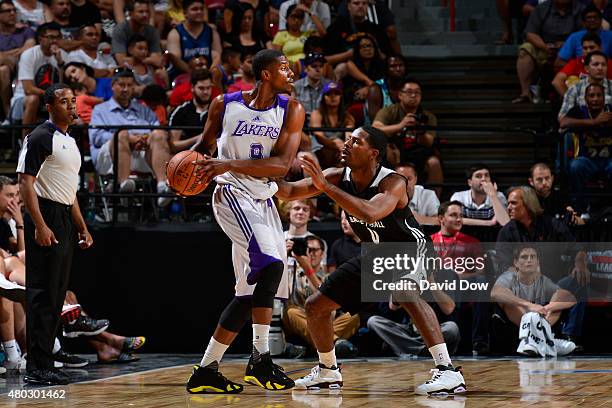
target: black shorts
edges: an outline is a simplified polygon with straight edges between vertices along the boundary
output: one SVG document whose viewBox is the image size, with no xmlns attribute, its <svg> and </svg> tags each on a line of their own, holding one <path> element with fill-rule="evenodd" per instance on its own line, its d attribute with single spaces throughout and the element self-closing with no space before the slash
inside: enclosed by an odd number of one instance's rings
<svg viewBox="0 0 612 408">
<path fill-rule="evenodd" d="M 319 289 L 321 293 L 339 305 L 346 311 L 352 315 L 356 314 L 368 305 L 361 302 L 361 254 L 346 261 L 342 264 L 324 280 Z"/>
</svg>

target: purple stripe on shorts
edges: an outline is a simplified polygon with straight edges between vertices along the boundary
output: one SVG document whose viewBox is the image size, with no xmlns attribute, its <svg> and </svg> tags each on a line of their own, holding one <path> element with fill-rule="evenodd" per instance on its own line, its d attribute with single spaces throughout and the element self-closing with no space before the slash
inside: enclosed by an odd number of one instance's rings
<svg viewBox="0 0 612 408">
<path fill-rule="evenodd" d="M 249 241 L 248 251 L 250 260 L 249 264 L 250 270 L 249 274 L 247 276 L 247 283 L 250 285 L 256 284 L 261 275 L 261 272 L 269 265 L 274 262 L 282 262 L 281 260 L 266 254 L 262 252 L 256 240 L 254 235 L 252 235 Z"/>
<path fill-rule="evenodd" d="M 226 190 L 228 194 L 228 199 L 234 203 L 234 206 L 240 215 L 246 229 L 249 233 L 250 234 L 252 234 L 252 229 L 249 222 L 248 223 L 248 219 L 242 210 L 239 203 L 237 199 L 231 191 L 231 187 L 229 185 L 225 185 Z"/>
<path fill-rule="evenodd" d="M 248 241 L 249 235 L 247 231 L 242 223 L 240 216 L 235 208 L 234 209 L 233 203 L 224 187 L 223 189 L 222 187 L 222 192 L 229 204 L 229 206 L 234 215 L 235 216 L 240 228 Z"/>
</svg>

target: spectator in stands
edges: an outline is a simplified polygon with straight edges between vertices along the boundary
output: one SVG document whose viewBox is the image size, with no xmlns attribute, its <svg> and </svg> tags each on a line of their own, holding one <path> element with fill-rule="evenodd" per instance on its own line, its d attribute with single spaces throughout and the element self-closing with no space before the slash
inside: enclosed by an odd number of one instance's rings
<svg viewBox="0 0 612 408">
<path fill-rule="evenodd" d="M 576 1 L 560 0 L 548 0 L 538 6 L 530 16 L 525 31 L 527 40 L 520 47 L 517 62 L 517 71 L 521 89 L 520 96 L 512 101 L 516 103 L 532 102 L 530 87 L 537 69 L 541 69 L 546 65 L 552 63 L 558 50 L 563 44 L 569 34 L 581 29 L 580 15 L 584 6 Z"/>
<path fill-rule="evenodd" d="M 221 53 L 222 49 L 220 37 L 215 27 L 209 24 L 205 21 L 204 14 L 205 7 L 204 0 L 184 0 L 184 7 L 186 20 L 179 24 L 168 33 L 167 43 L 168 55 L 174 67 L 181 72 L 189 72 L 189 67 L 188 63 L 194 56 L 204 56 L 215 65 L 221 63 Z"/>
<path fill-rule="evenodd" d="M 562 119 L 560 125 L 564 128 L 570 129 L 571 142 L 567 144 L 572 149 L 566 152 L 566 157 L 570 157 L 569 168 L 570 183 L 574 205 L 579 214 L 586 212 L 588 202 L 584 196 L 584 187 L 586 182 L 601 174 L 608 180 L 612 179 L 612 104 L 606 103 L 604 95 L 605 89 L 601 84 L 594 83 L 587 85 L 585 92 L 586 107 L 575 106 Z"/>
<path fill-rule="evenodd" d="M 0 248 L 10 254 L 18 254 L 22 260 L 25 260 L 22 253 L 25 249 L 23 222 L 23 214 L 22 210 L 23 206 L 19 192 L 19 185 L 15 180 L 5 176 L 0 176 Z"/>
<path fill-rule="evenodd" d="M 314 202 L 309 199 L 288 201 L 283 208 L 286 213 L 289 221 L 289 229 L 284 232 L 288 254 L 294 249 L 302 254 L 305 243 L 305 238 L 314 234 L 308 230 L 308 223 L 314 214 L 315 210 Z M 297 263 L 293 257 L 289 257 L 287 266 L 291 269 L 296 267 Z M 322 260 L 322 264 L 326 265 L 327 259 L 327 244 L 324 242 L 324 252 Z"/>
<path fill-rule="evenodd" d="M 558 322 L 562 311 L 571 308 L 576 302 L 575 297 L 568 291 L 561 288 L 541 272 L 540 257 L 535 247 L 524 245 L 516 248 L 513 255 L 513 264 L 516 271 L 506 271 L 498 278 L 491 291 L 491 297 L 503 311 L 504 317 L 516 327 L 507 326 L 504 331 L 511 344 L 516 347 L 517 331 L 524 314 L 531 312 L 539 313 L 552 327 Z M 559 347 L 558 341 L 556 338 L 554 342 L 558 355 L 568 354 Z M 538 351 L 529 349 L 532 353 Z M 573 351 L 574 345 L 569 352 Z M 497 333 L 500 338 L 501 333 Z"/>
<path fill-rule="evenodd" d="M 302 32 L 317 32 L 318 36 L 325 37 L 327 27 L 331 24 L 331 16 L 328 4 L 320 0 L 287 0 L 280 5 L 279 12 L 279 31 L 287 30 L 287 11 L 290 6 L 295 5 L 306 14 L 301 29 Z"/>
<path fill-rule="evenodd" d="M 255 88 L 255 78 L 252 66 L 254 55 L 246 54 L 241 56 L 241 64 L 239 72 L 240 76 L 234 83 L 228 86 L 228 93 L 239 91 L 249 91 Z"/>
<path fill-rule="evenodd" d="M 581 216 L 574 211 L 574 209 L 565 202 L 558 189 L 554 188 L 555 177 L 550 168 L 546 163 L 539 162 L 533 165 L 530 170 L 529 185 L 533 187 L 536 193 L 544 214 L 548 215 L 554 218 L 562 219 L 567 223 L 571 225 L 584 225 L 585 221 Z M 571 221 L 565 219 L 571 215 Z"/>
<path fill-rule="evenodd" d="M 95 26 L 98 32 L 101 33 L 102 28 L 100 11 L 96 4 L 91 1 L 93 0 L 70 0 L 71 4 L 70 25 L 74 27 L 91 26 Z"/>
<path fill-rule="evenodd" d="M 226 48 L 222 50 L 221 59 L 222 63 L 211 67 L 210 71 L 212 76 L 213 85 L 223 92 L 227 91 L 228 86 L 234 83 L 234 74 L 238 73 L 241 67 L 240 52 L 237 50 L 230 48 Z"/>
<path fill-rule="evenodd" d="M 229 33 L 235 30 L 240 24 L 241 20 L 236 18 L 236 15 L 243 13 L 246 5 L 251 6 L 249 8 L 253 10 L 251 22 L 257 28 L 263 27 L 267 19 L 268 9 L 268 2 L 261 0 L 250 0 L 246 1 L 232 0 L 227 0 L 225 8 L 223 12 L 223 20 L 226 32 Z"/>
<path fill-rule="evenodd" d="M 497 238 L 496 253 L 499 270 L 504 271 L 512 266 L 512 256 L 513 246 L 505 243 L 530 242 L 555 242 L 555 248 L 547 247 L 547 251 L 541 259 L 546 264 L 544 269 L 550 278 L 556 280 L 563 276 L 564 267 L 561 262 L 561 255 L 567 253 L 577 253 L 574 244 L 562 244 L 575 242 L 575 238 L 565 224 L 561 221 L 544 214 L 534 190 L 527 186 L 520 186 L 511 189 L 508 196 L 508 212 L 510 220 L 499 232 Z M 583 273 L 587 265 L 577 260 L 573 268 L 579 273 Z"/>
<path fill-rule="evenodd" d="M 60 27 L 55 23 L 45 23 L 38 27 L 36 34 L 39 45 L 29 48 L 21 54 L 18 67 L 17 83 L 11 103 L 11 121 L 17 121 L 22 120 L 23 125 L 31 125 L 37 123 L 41 98 L 46 88 L 59 81 L 59 66 L 64 64 L 67 54 L 58 46 L 58 42 L 61 38 Z M 31 129 L 23 129 L 24 137 Z"/>
<path fill-rule="evenodd" d="M 208 60 L 203 56 L 196 56 L 189 61 L 189 71 L 178 76 L 174 80 L 172 84 L 172 88 L 169 101 L 171 107 L 175 107 L 185 102 L 190 101 L 192 97 L 191 90 L 191 82 L 190 84 L 191 73 L 197 71 L 197 70 L 208 69 Z M 213 89 L 213 98 L 221 92 L 221 89 Z"/>
<path fill-rule="evenodd" d="M 50 11 L 48 5 L 36 0 L 15 0 L 14 4 L 17 10 L 17 17 L 18 21 L 28 25 L 31 29 L 36 31 L 39 25 L 52 21 L 52 16 Z"/>
<path fill-rule="evenodd" d="M 508 222 L 509 218 L 505 208 L 507 204 L 506 198 L 503 193 L 497 191 L 497 184 L 491 181 L 491 174 L 488 166 L 481 163 L 476 163 L 466 170 L 466 174 L 469 190 L 454 193 L 451 197 L 451 201 L 458 201 L 462 203 L 463 207 L 464 225 L 492 226 L 497 224 L 504 225 Z"/>
<path fill-rule="evenodd" d="M 354 54 L 352 60 L 347 61 L 347 76 L 342 79 L 345 86 L 345 94 L 347 100 L 363 101 L 369 96 L 369 88 L 375 84 L 375 81 L 380 80 L 384 77 L 386 70 L 385 62 L 380 53 L 375 41 L 372 37 L 365 35 L 354 42 Z"/>
<path fill-rule="evenodd" d="M 107 100 L 112 96 L 113 92 L 111 86 L 111 78 L 94 78 L 94 71 L 91 67 L 79 62 L 69 62 L 64 67 L 64 83 L 70 84 L 77 83 L 84 85 L 88 94 L 102 99 L 103 100 Z"/>
<path fill-rule="evenodd" d="M 424 125 L 437 126 L 437 120 L 434 114 L 426 110 L 421 106 L 422 96 L 422 88 L 418 81 L 412 78 L 406 78 L 403 82 L 402 88 L 399 92 L 399 102 L 388 106 L 380 110 L 375 117 L 373 126 L 384 131 L 393 142 L 388 145 L 387 160 L 394 166 L 402 162 L 410 161 L 416 165 L 419 173 L 427 173 L 426 181 L 430 184 L 442 184 L 443 178 L 441 164 L 433 147 L 435 136 L 435 131 L 410 130 L 407 127 Z"/>
<path fill-rule="evenodd" d="M 139 34 L 134 34 L 128 41 L 128 56 L 131 60 L 131 64 L 123 63 L 133 71 L 136 84 L 135 90 L 135 95 L 141 95 L 145 87 L 155 84 L 159 85 L 166 89 L 169 83 L 168 73 L 164 67 L 158 68 L 150 63 L 150 54 L 147 41 L 145 37 Z"/>
<path fill-rule="evenodd" d="M 166 23 L 172 28 L 174 28 L 185 21 L 184 6 L 183 0 L 168 0 L 168 9 L 166 12 Z"/>
<path fill-rule="evenodd" d="M 608 0 L 593 0 L 593 4 L 595 4 L 602 13 L 603 17 L 602 28 L 606 30 L 610 30 L 612 21 L 612 3 Z"/>
<path fill-rule="evenodd" d="M 77 113 L 79 117 L 79 123 L 88 125 L 90 123 L 91 119 L 92 112 L 94 107 L 104 101 L 103 99 L 95 96 L 89 95 L 87 91 L 87 87 L 81 83 L 75 82 L 77 83 L 71 83 L 70 86 L 74 93 L 76 97 L 77 101 Z"/>
<path fill-rule="evenodd" d="M 172 112 L 169 123 L 169 127 L 182 126 L 190 126 L 199 127 L 199 130 L 191 129 L 180 130 L 175 128 L 170 131 L 170 149 L 172 154 L 188 149 L 196 143 L 200 138 L 207 119 L 212 93 L 212 85 L 211 76 L 208 70 L 200 70 L 194 72 L 191 77 L 192 94 L 193 96 L 192 100 L 181 105 Z"/>
<path fill-rule="evenodd" d="M 557 68 L 560 68 L 572 59 L 582 56 L 586 56 L 588 53 L 583 53 L 582 40 L 586 34 L 594 34 L 599 36 L 601 40 L 601 49 L 608 57 L 612 57 L 612 32 L 602 30 L 602 14 L 595 5 L 590 4 L 584 8 L 581 14 L 584 29 L 573 33 L 569 36 L 559 51 L 555 64 Z"/>
<path fill-rule="evenodd" d="M 98 0 L 98 6 L 100 11 L 101 17 L 102 31 L 105 37 L 111 39 L 115 27 L 117 23 L 114 17 L 113 10 L 114 0 Z"/>
<path fill-rule="evenodd" d="M 166 126 L 168 123 L 168 111 L 167 113 L 168 97 L 164 88 L 156 84 L 150 84 L 144 88 L 139 98 L 140 102 L 151 109 L 155 114 L 161 126 Z"/>
<path fill-rule="evenodd" d="M 118 66 L 112 55 L 99 52 L 100 38 L 100 33 L 94 24 L 89 25 L 82 25 L 78 32 L 76 39 L 81 42 L 81 46 L 77 49 L 68 53 L 67 62 L 80 62 L 94 69 L 94 77 L 108 77 L 112 76 L 113 70 Z"/>
<path fill-rule="evenodd" d="M 290 275 L 290 298 L 284 314 L 283 327 L 287 334 L 294 334 L 307 342 L 311 347 L 315 347 L 307 327 L 304 305 L 307 298 L 317 290 L 323 280 L 329 275 L 323 259 L 325 244 L 324 240 L 315 235 L 305 237 L 305 254 L 296 247 L 291 253 L 297 262 L 297 267 Z M 356 355 L 356 347 L 347 341 L 358 331 L 360 322 L 359 315 L 352 316 L 348 313 L 336 313 L 333 320 L 335 350 L 345 357 L 351 357 Z"/>
<path fill-rule="evenodd" d="M 387 57 L 386 62 L 386 74 L 380 79 L 374 81 L 374 85 L 369 88 L 369 94 L 365 106 L 364 118 L 366 124 L 372 123 L 377 113 L 383 108 L 391 105 L 399 101 L 399 93 L 402 88 L 404 79 L 406 74 L 406 67 L 405 58 L 401 55 L 392 54 Z"/>
<path fill-rule="evenodd" d="M 11 0 L 2 0 L 0 3 L 0 99 L 2 111 L 0 118 L 8 117 L 10 106 L 10 102 L 12 91 L 11 87 L 12 79 L 15 73 L 19 56 L 26 50 L 32 47 L 36 44 L 34 32 L 28 27 L 17 27 L 17 19 L 16 8 L 14 4 Z"/>
<path fill-rule="evenodd" d="M 410 198 L 409 206 L 413 213 L 419 224 L 437 225 L 439 223 L 438 216 L 438 208 L 440 203 L 436 195 L 435 191 L 427 189 L 420 185 L 417 185 L 418 178 L 416 166 L 412 163 L 404 162 L 395 167 L 395 171 L 406 178 L 407 182 L 407 191 Z"/>
<path fill-rule="evenodd" d="M 328 82 L 322 89 L 323 96 L 319 105 L 319 108 L 313 111 L 310 116 L 310 127 L 315 128 L 324 127 L 355 128 L 355 120 L 351 114 L 347 112 L 342 100 L 342 88 L 337 82 Z M 312 150 L 317 156 L 322 167 L 323 168 L 339 166 L 340 152 L 344 146 L 344 142 L 350 133 L 339 131 L 313 131 L 313 135 L 317 143 L 313 143 Z"/>
<path fill-rule="evenodd" d="M 316 36 L 309 36 L 304 43 L 304 50 L 305 58 L 299 60 L 299 63 L 294 64 L 293 69 L 296 78 L 301 79 L 306 77 L 306 61 L 309 56 L 320 54 L 323 55 L 324 49 L 324 38 Z M 333 70 L 331 64 L 326 63 L 323 67 L 322 72 L 322 77 L 332 79 L 333 77 Z"/>
<path fill-rule="evenodd" d="M 303 106 L 306 112 L 307 120 L 309 120 L 310 114 L 319 107 L 323 93 L 323 87 L 331 81 L 323 76 L 323 71 L 327 61 L 323 55 L 319 53 L 311 53 L 306 56 L 305 61 L 305 68 L 306 76 L 294 82 L 293 91 L 293 95 Z"/>
<path fill-rule="evenodd" d="M 234 10 L 225 9 L 225 13 L 232 13 L 233 17 L 230 19 L 234 22 L 228 27 L 226 19 L 226 30 L 227 34 L 224 40 L 224 46 L 233 48 L 241 54 L 250 54 L 254 55 L 259 51 L 266 48 L 272 48 L 271 41 L 267 38 L 265 34 L 255 22 L 255 10 L 250 3 L 237 3 Z M 264 3 L 260 0 L 259 3 Z"/>
<path fill-rule="evenodd" d="M 150 4 L 149 0 L 134 0 L 127 5 L 130 17 L 129 21 L 125 21 L 117 24 L 113 32 L 112 39 L 112 52 L 119 66 L 133 65 L 134 61 L 127 55 L 128 49 L 128 40 L 135 34 L 141 34 L 146 38 L 150 55 L 144 62 L 160 69 L 163 65 L 160 44 L 160 39 L 158 31 L 149 23 L 150 13 Z"/>
<path fill-rule="evenodd" d="M 601 51 L 601 40 L 598 34 L 594 33 L 587 33 L 582 38 L 582 43 L 583 55 L 572 59 L 558 72 L 552 82 L 552 84 L 559 94 L 563 97 L 569 87 L 577 83 L 582 78 L 588 76 L 584 62 L 587 55 L 595 51 Z M 612 65 L 608 59 L 607 78 L 612 80 Z"/>
<path fill-rule="evenodd" d="M 112 141 L 116 139 L 119 146 L 118 171 L 117 177 L 120 192 L 128 193 L 135 191 L 135 181 L 129 178 L 132 169 L 147 173 L 152 172 L 157 180 L 157 192 L 162 193 L 168 193 L 169 189 L 166 183 L 166 164 L 170 158 L 170 151 L 167 132 L 161 130 L 139 129 L 133 130 L 122 130 L 114 137 L 116 130 L 90 129 L 89 133 L 90 147 L 92 159 L 97 172 L 102 175 L 112 174 L 113 168 L 113 154 Z M 116 73 L 112 80 L 113 97 L 107 101 L 95 107 L 92 116 L 91 125 L 136 125 L 140 124 L 158 126 L 159 122 L 154 113 L 148 108 L 136 102 L 133 97 L 135 83 L 132 71 L 123 70 Z M 158 205 L 163 206 L 167 205 L 171 200 L 161 196 L 158 200 Z"/>
<path fill-rule="evenodd" d="M 474 260 L 472 266 L 463 271 L 455 270 L 458 278 L 474 283 L 484 283 L 488 281 L 484 275 L 484 269 L 477 264 L 477 259 L 483 259 L 483 252 L 478 239 L 461 232 L 463 224 L 463 205 L 458 201 L 443 202 L 438 208 L 438 222 L 441 230 L 431 236 L 436 253 L 443 261 L 449 258 L 455 260 L 459 258 Z M 466 308 L 472 302 L 472 331 L 471 335 L 473 355 L 486 355 L 490 353 L 489 344 L 489 323 L 491 315 L 488 296 L 484 298 L 475 298 L 476 293 L 466 294 L 464 299 L 456 305 L 460 311 Z"/>
<path fill-rule="evenodd" d="M 345 211 L 341 209 L 341 225 L 343 236 L 332 243 L 327 262 L 328 268 L 328 272 L 331 273 L 338 267 L 346 261 L 361 254 L 361 240 L 354 232 L 347 219 Z"/>
<path fill-rule="evenodd" d="M 395 24 L 394 16 L 389 7 L 390 3 L 384 0 L 375 0 L 367 2 L 366 19 L 382 27 L 388 38 L 390 43 L 391 53 L 401 54 L 401 49 L 397 35 L 397 28 Z M 338 17 L 336 18 L 348 19 L 350 14 L 348 7 L 349 0 L 342 0 L 338 7 Z"/>
<path fill-rule="evenodd" d="M 384 27 L 381 25 L 367 20 L 368 0 L 350 0 L 348 3 L 348 18 L 339 18 L 328 27 L 325 39 L 325 54 L 329 62 L 334 65 L 340 62 L 345 62 L 354 56 L 353 46 L 357 39 L 365 34 L 370 34 L 377 42 L 384 55 L 390 54 L 392 50 L 389 39 Z M 399 49 L 393 52 L 399 53 Z"/>
<path fill-rule="evenodd" d="M 368 318 L 367 323 L 368 329 L 377 334 L 392 351 L 398 357 L 409 355 L 428 355 L 428 349 L 421 335 L 406 313 L 402 310 L 401 321 L 397 322 L 387 317 L 380 315 L 374 315 Z M 455 354 L 461 339 L 459 327 L 453 319 L 456 305 L 452 297 L 444 291 L 436 288 L 427 291 L 428 301 L 438 319 L 443 337 L 448 349 L 449 354 Z M 443 272 L 435 275 L 438 281 L 451 281 L 455 278 L 448 273 Z M 388 309 L 392 312 L 402 309 L 400 305 L 389 301 Z M 430 283 L 435 282 L 433 274 L 429 274 L 428 279 Z"/>
<path fill-rule="evenodd" d="M 606 78 L 608 67 L 608 60 L 605 54 L 600 51 L 593 51 L 585 57 L 585 69 L 589 75 L 568 89 L 564 97 L 562 106 L 558 115 L 559 122 L 561 123 L 566 115 L 575 107 L 583 109 L 587 106 L 585 98 L 586 90 L 587 86 L 591 84 L 599 84 L 604 87 L 604 104 L 612 104 L 612 81 Z"/>
<path fill-rule="evenodd" d="M 78 48 L 81 44 L 81 42 L 76 40 L 77 33 L 79 29 L 80 25 L 72 26 L 70 17 L 72 12 L 72 9 L 70 0 L 51 0 L 50 5 L 50 9 L 53 19 L 52 21 L 58 24 L 61 29 L 62 39 L 58 43 L 60 47 L 66 51 L 71 51 Z"/>
<path fill-rule="evenodd" d="M 303 47 L 305 40 L 314 33 L 311 31 L 302 31 L 301 28 L 305 14 L 303 10 L 296 5 L 293 5 L 287 8 L 287 25 L 286 30 L 278 31 L 272 42 L 273 48 L 283 52 L 289 61 L 294 65 L 301 59 L 305 58 Z"/>
</svg>

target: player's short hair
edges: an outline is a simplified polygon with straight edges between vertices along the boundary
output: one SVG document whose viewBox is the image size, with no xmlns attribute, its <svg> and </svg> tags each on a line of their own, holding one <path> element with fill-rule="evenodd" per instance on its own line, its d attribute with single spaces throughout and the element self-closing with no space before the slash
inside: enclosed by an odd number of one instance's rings
<svg viewBox="0 0 612 408">
<path fill-rule="evenodd" d="M 192 72 L 190 80 L 191 86 L 195 86 L 199 81 L 208 80 L 212 78 L 212 77 L 209 70 L 207 69 L 199 69 Z"/>
<path fill-rule="evenodd" d="M 602 43 L 600 35 L 598 33 L 594 33 L 588 32 L 582 37 L 581 44 L 583 44 L 588 41 L 593 42 L 599 46 L 600 48 Z"/>
<path fill-rule="evenodd" d="M 455 205 L 460 207 L 463 212 L 463 205 L 460 201 L 454 200 L 452 201 L 446 201 L 440 204 L 439 208 L 438 209 L 438 216 L 444 216 L 448 210 L 450 206 L 451 206 Z"/>
<path fill-rule="evenodd" d="M 258 52 L 254 57 L 252 65 L 254 75 L 256 80 L 261 80 L 261 75 L 262 71 L 267 69 L 273 64 L 278 62 L 278 58 L 279 58 L 285 55 L 277 50 L 265 49 Z"/>
<path fill-rule="evenodd" d="M 491 174 L 491 170 L 490 170 L 489 166 L 483 163 L 473 163 L 467 170 L 466 168 L 465 174 L 467 179 L 471 179 L 474 173 L 480 170 L 486 169 L 489 173 L 490 174 Z"/>
<path fill-rule="evenodd" d="M 386 153 L 388 141 L 386 134 L 382 130 L 375 128 L 371 126 L 364 126 L 359 129 L 364 131 L 367 135 L 367 141 L 370 146 L 375 149 L 379 151 L 378 162 L 383 162 L 386 158 Z"/>
<path fill-rule="evenodd" d="M 50 86 L 50 87 L 46 89 L 43 98 L 43 103 L 46 104 L 53 104 L 55 101 L 57 97 L 55 93 L 57 90 L 66 89 L 71 89 L 67 84 L 63 84 L 57 83 Z"/>
<path fill-rule="evenodd" d="M 0 175 L 0 191 L 2 191 L 5 186 L 8 185 L 17 185 L 17 181 L 16 180 L 6 176 L 2 175 Z"/>
<path fill-rule="evenodd" d="M 591 61 L 592 61 L 593 57 L 598 56 L 602 57 L 606 62 L 607 64 L 607 58 L 606 54 L 601 51 L 597 50 L 587 54 L 584 61 L 584 65 L 586 66 L 590 65 Z"/>
<path fill-rule="evenodd" d="M 551 173 L 552 175 L 552 170 L 549 165 L 543 162 L 537 162 L 530 167 L 529 174 L 530 177 L 533 178 L 533 174 L 535 170 L 535 169 L 539 168 L 548 169 Z"/>
</svg>

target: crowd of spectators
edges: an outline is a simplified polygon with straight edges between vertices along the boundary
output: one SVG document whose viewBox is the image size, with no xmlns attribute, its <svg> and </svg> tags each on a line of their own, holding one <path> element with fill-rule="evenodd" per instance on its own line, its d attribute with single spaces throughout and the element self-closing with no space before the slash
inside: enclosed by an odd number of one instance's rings
<svg viewBox="0 0 612 408">
<path fill-rule="evenodd" d="M 474 250 L 479 240 L 461 232 L 463 225 L 499 229 L 497 255 L 500 264 L 492 300 L 500 304 L 500 311 L 463 301 L 439 290 L 432 300 L 451 350 L 456 350 L 466 330 L 457 323 L 466 311 L 472 314 L 471 346 L 478 355 L 496 349 L 489 336 L 489 325 L 494 316 L 516 325 L 518 315 L 530 311 L 542 312 L 554 327 L 562 310 L 568 309 L 569 319 L 561 318 L 561 334 L 579 343 L 589 278 L 589 251 L 575 250 L 569 226 L 586 224 L 591 208 L 583 193 L 586 181 L 602 176 L 612 178 L 611 140 L 612 68 L 612 35 L 609 29 L 612 7 L 607 1 L 559 0 L 525 0 L 519 13 L 525 21 L 525 40 L 518 50 L 517 71 L 521 91 L 514 103 L 531 103 L 541 96 L 546 84 L 558 94 L 560 128 L 565 140 L 560 171 L 568 175 L 572 198 L 566 200 L 555 188 L 554 170 L 546 163 L 535 163 L 523 185 L 504 193 L 498 187 L 485 158 L 465 170 L 466 190 L 453 192 L 449 202 L 440 200 L 444 183 L 443 165 L 435 128 L 439 120 L 427 108 L 427 92 L 418 79 L 409 76 L 406 57 L 402 56 L 393 14 L 384 1 L 344 0 L 338 3 L 315 0 L 229 0 L 225 1 L 181 0 L 50 0 L 48 4 L 30 0 L 0 0 L 0 119 L 10 124 L 34 125 L 44 119 L 41 98 L 47 86 L 62 80 L 75 89 L 79 117 L 84 125 L 170 125 L 171 131 L 147 128 L 115 131 L 101 128 L 89 129 L 84 149 L 100 177 L 112 174 L 114 155 L 118 153 L 117 190 L 127 195 L 137 189 L 132 174 L 148 174 L 155 180 L 158 193 L 168 193 L 164 165 L 173 154 L 191 148 L 202 132 L 180 126 L 204 127 L 210 100 L 221 93 L 252 90 L 255 85 L 251 62 L 257 51 L 268 48 L 281 50 L 291 63 L 295 76 L 293 96 L 302 103 L 307 114 L 304 131 L 298 155 L 315 156 L 323 168 L 340 166 L 340 152 L 347 136 L 357 126 L 371 124 L 389 137 L 386 165 L 406 177 L 411 209 L 420 223 L 436 229 L 432 237 L 437 250 L 454 257 Z M 308 222 L 318 215 L 317 205 L 310 201 L 282 203 L 288 215 L 287 247 L 294 294 L 283 319 L 288 333 L 307 347 L 311 342 L 304 325 L 303 301 L 333 269 L 359 251 L 359 241 L 342 215 L 343 238 L 329 244 L 307 230 Z M 425 346 L 405 315 L 397 316 L 391 303 L 372 316 L 351 317 L 340 311 L 334 314 L 336 345 L 350 355 L 356 351 L 351 339 L 361 326 L 380 336 L 395 355 L 421 353 Z M 504 243 L 565 242 L 573 265 L 568 271 L 534 248 L 515 253 Z M 15 291 L 11 284 L 24 286 L 22 266 L 7 248 L 4 259 L 5 293 Z M 497 1 L 505 28 L 501 43 L 513 43 L 512 23 L 514 2 Z M 451 278 L 477 282 L 489 279 L 482 268 L 455 275 Z M 14 336 L 19 337 L 23 313 L 16 304 L 2 305 L 14 315 Z M 0 195 L 0 210 L 20 225 L 12 198 L 5 207 Z M 527 298 L 521 298 L 519 290 L 540 281 Z M 562 308 L 555 304 L 559 291 L 570 293 Z M 6 240 L 13 246 L 19 243 L 19 228 Z M 115 338 L 99 342 L 121 351 Z M 172 199 L 161 195 L 156 205 L 165 207 Z M 290 177 L 301 177 L 299 168 Z"/>
</svg>

